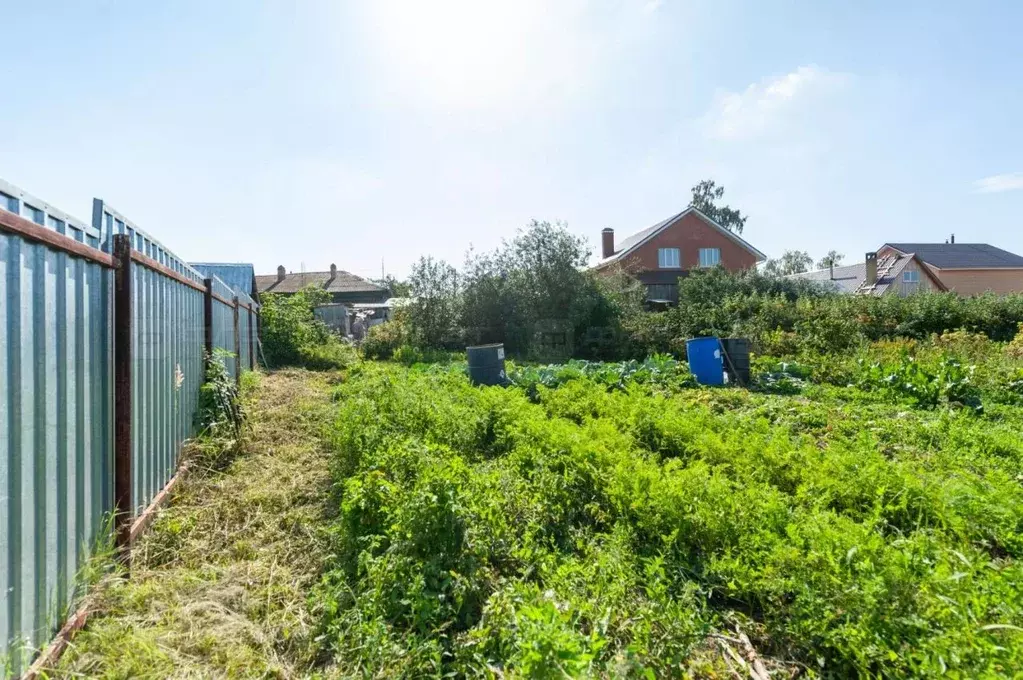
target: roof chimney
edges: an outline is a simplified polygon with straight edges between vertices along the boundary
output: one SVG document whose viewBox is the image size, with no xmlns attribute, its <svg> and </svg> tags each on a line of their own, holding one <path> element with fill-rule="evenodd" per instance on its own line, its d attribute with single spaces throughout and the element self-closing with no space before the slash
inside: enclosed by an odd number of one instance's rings
<svg viewBox="0 0 1023 680">
<path fill-rule="evenodd" d="M 330 266 L 330 270 L 331 278 L 332 279 L 336 278 L 337 274 L 337 269 L 336 265 L 332 263 Z"/>
<path fill-rule="evenodd" d="M 277 281 L 279 282 L 284 281 L 286 274 L 285 266 L 281 265 L 277 269 Z"/>
<path fill-rule="evenodd" d="M 953 232 L 951 235 L 951 244 L 954 244 L 955 242 L 955 236 Z"/>
<path fill-rule="evenodd" d="M 602 257 L 606 259 L 612 256 L 615 252 L 614 245 L 614 230 L 611 228 L 604 228 L 602 231 Z"/>
<path fill-rule="evenodd" d="M 829 276 L 830 280 L 834 280 L 834 258 L 829 258 Z"/>
<path fill-rule="evenodd" d="M 865 282 L 865 286 L 874 286 L 877 282 L 877 252 L 866 252 L 865 267 L 866 267 Z"/>
</svg>

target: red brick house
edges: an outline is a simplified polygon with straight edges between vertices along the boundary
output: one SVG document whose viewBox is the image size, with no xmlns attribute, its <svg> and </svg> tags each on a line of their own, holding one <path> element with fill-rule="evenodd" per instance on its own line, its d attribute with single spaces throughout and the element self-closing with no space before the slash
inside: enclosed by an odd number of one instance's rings
<svg viewBox="0 0 1023 680">
<path fill-rule="evenodd" d="M 625 239 L 616 247 L 614 230 L 606 227 L 602 233 L 602 258 L 595 267 L 598 272 L 620 268 L 634 276 L 647 287 L 648 300 L 677 302 L 677 280 L 696 268 L 720 266 L 730 271 L 749 269 L 766 259 L 765 255 L 736 234 L 724 228 L 699 210 L 690 206 L 681 212 Z"/>
</svg>

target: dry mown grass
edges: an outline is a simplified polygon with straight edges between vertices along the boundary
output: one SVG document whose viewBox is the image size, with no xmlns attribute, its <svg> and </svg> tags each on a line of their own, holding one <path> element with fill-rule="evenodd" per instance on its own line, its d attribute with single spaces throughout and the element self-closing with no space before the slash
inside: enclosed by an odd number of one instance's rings
<svg viewBox="0 0 1023 680">
<path fill-rule="evenodd" d="M 326 502 L 330 482 L 327 457 L 321 447 L 319 430 L 329 408 L 329 376 L 301 371 L 285 371 L 261 377 L 248 393 L 249 422 L 239 454 L 193 471 L 136 549 L 130 579 L 110 578 L 98 591 L 100 610 L 75 639 L 55 673 L 59 677 L 307 677 L 314 673 L 317 648 L 313 637 L 317 616 L 307 594 L 321 573 L 326 549 Z"/>
</svg>

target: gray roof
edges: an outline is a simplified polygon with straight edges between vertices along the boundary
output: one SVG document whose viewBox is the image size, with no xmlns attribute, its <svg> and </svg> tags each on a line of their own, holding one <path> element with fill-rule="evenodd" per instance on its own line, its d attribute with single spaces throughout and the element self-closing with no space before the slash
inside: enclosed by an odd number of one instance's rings
<svg viewBox="0 0 1023 680">
<path fill-rule="evenodd" d="M 890 246 L 904 253 L 914 253 L 923 261 L 930 265 L 943 269 L 953 268 L 976 269 L 1001 268 L 1023 268 L 1023 257 L 987 244 L 979 244 L 957 243 L 953 244 L 901 243 L 888 243 L 884 245 Z"/>
<path fill-rule="evenodd" d="M 293 273 L 286 274 L 284 280 L 279 282 L 276 274 L 256 276 L 257 287 L 260 293 L 294 293 L 309 285 L 315 285 L 332 293 L 359 292 L 386 292 L 386 289 L 348 272 L 337 270 L 336 276 L 332 278 L 330 271 Z"/>
<path fill-rule="evenodd" d="M 856 294 L 866 278 L 866 266 L 864 262 L 852 265 L 835 267 L 833 278 L 830 269 L 826 269 L 790 275 L 791 278 L 798 278 L 831 286 L 840 293 Z M 899 283 L 903 270 L 913 259 L 914 253 L 909 253 L 904 256 L 899 256 L 892 266 L 888 268 L 885 274 L 879 277 L 876 284 L 869 294 L 879 296 L 884 294 L 894 285 Z M 879 273 L 885 270 L 883 257 L 879 262 Z"/>
<path fill-rule="evenodd" d="M 248 263 L 190 263 L 188 264 L 206 277 L 216 276 L 233 290 L 242 292 L 250 296 L 254 296 L 253 281 L 255 277 L 253 265 Z"/>
<path fill-rule="evenodd" d="M 855 293 L 857 289 L 863 282 L 865 278 L 865 263 L 861 263 L 853 265 L 835 267 L 833 278 L 829 269 L 793 274 L 789 278 L 797 278 L 830 285 L 842 293 Z"/>
<path fill-rule="evenodd" d="M 605 265 L 616 261 L 641 244 L 688 213 L 694 212 L 701 217 L 709 224 L 755 255 L 758 261 L 766 259 L 765 255 L 743 239 L 738 235 L 723 227 L 696 208 L 690 206 L 680 212 L 624 239 L 620 244 L 616 244 L 616 250 L 614 254 L 599 261 L 598 266 Z"/>
<path fill-rule="evenodd" d="M 659 230 L 671 222 L 681 217 L 683 213 L 681 212 L 626 238 L 617 246 L 616 253 L 611 257 L 618 257 L 623 253 L 638 245 Z"/>
</svg>

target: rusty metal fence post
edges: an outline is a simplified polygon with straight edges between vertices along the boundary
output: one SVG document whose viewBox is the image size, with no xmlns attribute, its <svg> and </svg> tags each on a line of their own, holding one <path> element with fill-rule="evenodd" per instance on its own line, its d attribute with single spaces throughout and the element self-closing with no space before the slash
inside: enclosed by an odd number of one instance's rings
<svg viewBox="0 0 1023 680">
<path fill-rule="evenodd" d="M 248 312 L 248 338 L 249 360 L 249 369 L 254 370 L 256 365 L 254 335 L 255 313 L 251 304 L 249 305 Z"/>
<path fill-rule="evenodd" d="M 213 316 L 213 282 L 212 278 L 204 278 L 205 287 L 204 300 L 204 345 L 205 353 L 204 364 L 208 369 L 209 364 L 212 360 L 214 339 Z"/>
<path fill-rule="evenodd" d="M 116 546 L 123 562 L 128 563 L 130 557 L 131 527 L 134 514 L 132 487 L 132 377 L 133 359 L 132 352 L 133 318 L 131 240 L 128 235 L 114 235 L 113 253 L 116 267 L 114 274 L 114 326 L 113 331 L 114 353 L 114 479 Z"/>
<path fill-rule="evenodd" d="M 236 385 L 240 388 L 241 380 L 241 372 L 242 368 L 241 361 L 241 344 L 239 316 L 239 300 L 238 296 L 233 296 L 233 328 L 235 372 Z"/>
</svg>

